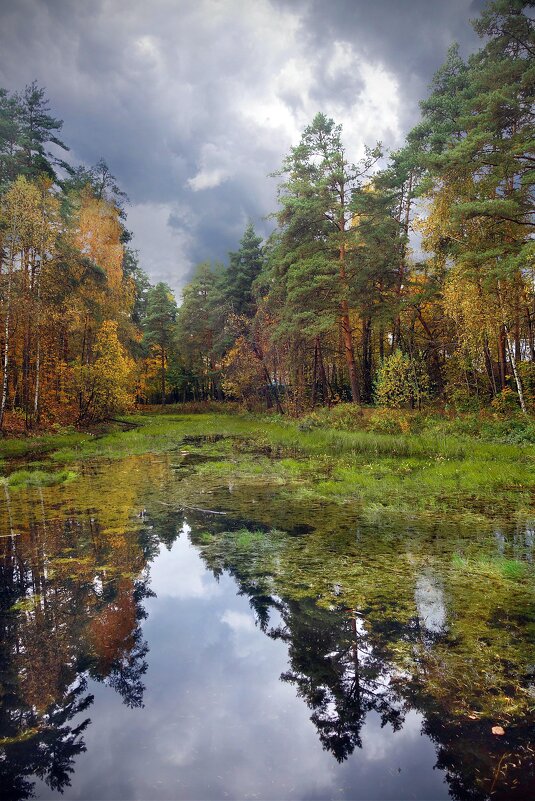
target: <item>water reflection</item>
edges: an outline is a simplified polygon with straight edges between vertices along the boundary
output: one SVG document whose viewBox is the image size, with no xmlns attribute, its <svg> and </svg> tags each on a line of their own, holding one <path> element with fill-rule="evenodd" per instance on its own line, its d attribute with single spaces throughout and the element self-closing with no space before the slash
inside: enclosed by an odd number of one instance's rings
<svg viewBox="0 0 535 801">
<path fill-rule="evenodd" d="M 58 790 L 70 798 L 219 798 L 223 797 L 376 798 L 402 797 L 471 799 L 528 797 L 534 782 L 530 719 L 533 701 L 525 598 L 519 606 L 490 584 L 486 594 L 467 595 L 467 582 L 481 579 L 458 572 L 445 574 L 431 557 L 445 546 L 436 531 L 379 531 L 365 526 L 331 524 L 329 539 L 317 513 L 314 528 L 304 523 L 301 509 L 290 532 L 267 530 L 262 508 L 256 521 L 243 517 L 244 489 L 235 485 L 231 496 L 239 513 L 218 517 L 181 507 L 176 501 L 180 472 L 155 457 L 106 468 L 91 466 L 76 485 L 8 496 L 0 511 L 4 535 L 0 540 L 1 629 L 0 784 L 5 798 L 52 797 Z M 505 553 L 533 552 L 533 531 L 501 531 L 495 547 Z M 492 737 L 490 727 L 498 713 L 507 723 L 504 738 Z M 275 529 L 280 508 L 274 502 L 270 510 Z"/>
<path fill-rule="evenodd" d="M 75 757 L 86 750 L 83 735 L 91 720 L 83 715 L 93 703 L 93 694 L 88 691 L 88 681 L 102 682 L 114 689 L 129 708 L 142 706 L 148 647 L 143 638 L 144 600 L 151 595 L 145 568 L 147 553 L 142 540 L 136 541 L 124 533 L 104 531 L 93 514 L 51 519 L 44 513 L 42 493 L 39 493 L 39 519 L 30 516 L 25 533 L 10 531 L 0 542 L 0 601 L 2 702 L 0 706 L 0 744 L 4 746 L 5 756 L 0 762 L 0 781 L 4 798 L 28 798 L 32 793 L 31 775 L 42 777 L 51 789 L 61 791 L 70 783 Z"/>
<path fill-rule="evenodd" d="M 424 629 L 430 634 L 439 634 L 444 633 L 446 625 L 446 607 L 443 588 L 440 583 L 440 579 L 428 570 L 419 575 L 416 580 L 415 591 L 415 599 L 420 625 Z"/>
</svg>

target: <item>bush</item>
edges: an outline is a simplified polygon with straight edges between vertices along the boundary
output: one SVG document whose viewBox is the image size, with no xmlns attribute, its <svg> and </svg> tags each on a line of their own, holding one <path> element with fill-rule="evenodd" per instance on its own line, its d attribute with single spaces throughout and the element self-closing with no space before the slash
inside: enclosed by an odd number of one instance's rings
<svg viewBox="0 0 535 801">
<path fill-rule="evenodd" d="M 378 371 L 375 386 L 375 397 L 378 405 L 390 408 L 415 407 L 419 409 L 429 399 L 430 389 L 430 384 L 426 366 L 422 359 L 412 357 L 398 350 L 382 361 Z"/>
<path fill-rule="evenodd" d="M 369 417 L 368 422 L 367 429 L 376 433 L 392 434 L 396 435 L 399 434 L 416 433 L 422 431 L 425 421 L 424 417 L 420 414 L 402 410 L 382 408 L 374 411 Z"/>
<path fill-rule="evenodd" d="M 354 403 L 341 403 L 331 407 L 322 407 L 317 409 L 302 417 L 298 424 L 299 431 L 307 431 L 317 428 L 330 428 L 350 431 L 361 430 L 364 426 L 364 416 L 362 407 Z"/>
<path fill-rule="evenodd" d="M 518 367 L 524 391 L 525 398 L 527 405 L 533 409 L 535 409 L 535 362 L 520 362 Z"/>
<path fill-rule="evenodd" d="M 448 405 L 451 405 L 456 412 L 476 412 L 480 410 L 482 405 L 481 399 L 477 396 L 470 393 L 466 387 L 455 387 L 448 388 L 447 395 Z"/>
<path fill-rule="evenodd" d="M 486 440 L 506 444 L 535 444 L 535 421 L 522 415 L 521 417 L 515 417 L 503 420 L 487 421 L 481 425 L 481 437 Z"/>
<path fill-rule="evenodd" d="M 491 403 L 492 408 L 497 414 L 506 416 L 519 410 L 519 399 L 518 394 L 508 387 L 507 387 L 494 397 Z"/>
</svg>

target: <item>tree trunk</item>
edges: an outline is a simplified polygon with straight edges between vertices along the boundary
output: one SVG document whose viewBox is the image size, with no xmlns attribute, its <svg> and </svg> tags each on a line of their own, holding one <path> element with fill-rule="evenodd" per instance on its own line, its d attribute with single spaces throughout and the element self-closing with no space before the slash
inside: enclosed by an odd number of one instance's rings
<svg viewBox="0 0 535 801">
<path fill-rule="evenodd" d="M 529 307 L 526 310 L 528 330 L 528 339 L 531 362 L 535 362 L 535 351 L 534 330 L 533 323 Z"/>
<path fill-rule="evenodd" d="M 317 380 L 318 358 L 318 336 L 315 340 L 314 351 L 314 362 L 313 369 L 312 388 L 311 405 L 313 409 L 316 405 L 317 393 Z"/>
<path fill-rule="evenodd" d="M 372 326 L 371 317 L 363 320 L 362 327 L 362 362 L 363 384 L 363 400 L 367 403 L 371 402 L 372 398 L 373 383 L 372 378 Z"/>
<path fill-rule="evenodd" d="M 500 387 L 502 391 L 506 386 L 506 377 L 507 369 L 505 343 L 505 330 L 503 324 L 500 328 L 498 339 L 499 370 L 500 376 Z"/>
<path fill-rule="evenodd" d="M 483 344 L 484 352 L 485 364 L 491 388 L 491 393 L 494 397 L 497 393 L 496 381 L 494 373 L 494 369 L 491 356 L 489 347 L 487 337 L 485 336 Z"/>
<path fill-rule="evenodd" d="M 8 389 L 9 350 L 9 331 L 11 310 L 12 282 L 13 264 L 14 254 L 11 253 L 8 270 L 8 284 L 6 302 L 6 311 L 4 331 L 5 338 L 4 343 L 3 366 L 3 371 L 2 394 L 0 404 L 0 432 L 3 427 L 4 415 L 7 401 Z"/>
<path fill-rule="evenodd" d="M 521 378 L 517 366 L 517 362 L 514 351 L 514 347 L 506 324 L 504 324 L 507 345 L 509 352 L 512 369 L 518 393 L 520 406 L 523 413 L 527 415 L 528 411 L 526 406 L 523 389 Z"/>
<path fill-rule="evenodd" d="M 41 275 L 43 264 L 43 250 L 42 248 L 39 271 L 37 278 L 37 300 L 36 323 L 36 352 L 35 383 L 33 409 L 33 418 L 37 423 L 39 419 L 39 404 L 40 382 L 41 360 L 41 343 L 40 320 Z"/>
<path fill-rule="evenodd" d="M 525 402 L 523 388 L 521 378 L 517 366 L 517 361 L 515 356 L 514 347 L 506 320 L 505 310 L 502 297 L 500 282 L 498 282 L 498 296 L 503 322 L 503 332 L 509 354 L 512 369 L 518 393 L 520 406 L 523 413 L 527 415 L 527 408 Z"/>
<path fill-rule="evenodd" d="M 382 326 L 381 325 L 379 332 L 379 356 L 381 363 L 384 359 L 384 330 Z"/>
<path fill-rule="evenodd" d="M 357 374 L 351 328 L 347 301 L 342 301 L 341 306 L 342 313 L 341 318 L 341 323 L 346 364 L 348 369 L 351 392 L 353 402 L 360 404 L 361 400 L 360 392 L 358 384 Z"/>
<path fill-rule="evenodd" d="M 361 398 L 358 383 L 356 366 L 349 312 L 349 306 L 347 300 L 343 299 L 340 304 L 341 313 L 340 318 L 343 340 L 345 358 L 348 370 L 352 397 L 353 402 L 360 404 Z M 341 244 L 339 252 L 339 260 L 340 262 L 339 273 L 344 292 L 347 288 L 347 278 L 345 264 L 345 244 Z M 343 226 L 340 230 L 343 231 Z"/>
<path fill-rule="evenodd" d="M 165 383 L 165 351 L 163 347 L 161 349 L 161 405 L 164 406 L 166 402 Z"/>
<path fill-rule="evenodd" d="M 321 347 L 321 343 L 318 336 L 318 360 L 319 374 L 322 387 L 323 398 L 323 402 L 328 404 L 330 407 L 331 401 L 331 393 L 330 388 L 325 369 L 322 353 Z"/>
</svg>

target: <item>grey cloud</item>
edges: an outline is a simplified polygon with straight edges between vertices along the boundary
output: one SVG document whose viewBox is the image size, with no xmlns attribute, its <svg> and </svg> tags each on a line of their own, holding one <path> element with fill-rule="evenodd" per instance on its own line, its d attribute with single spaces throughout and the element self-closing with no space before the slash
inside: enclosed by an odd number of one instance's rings
<svg viewBox="0 0 535 801">
<path fill-rule="evenodd" d="M 434 73 L 444 60 L 448 48 L 454 41 L 458 42 L 466 56 L 478 47 L 479 40 L 468 20 L 477 16 L 485 5 L 485 0 L 387 0 L 339 0 L 328 4 L 321 0 L 272 0 L 276 6 L 299 8 L 301 15 L 301 33 L 316 52 L 328 49 L 332 39 L 352 43 L 368 60 L 382 64 L 394 74 L 400 83 L 406 104 L 405 119 L 406 126 L 413 125 L 418 111 L 418 103 L 425 95 Z M 319 74 L 317 83 L 322 84 Z"/>
<path fill-rule="evenodd" d="M 154 280 L 165 279 L 179 289 L 198 259 L 226 260 L 228 250 L 235 249 L 249 218 L 264 235 L 271 229 L 264 217 L 275 208 L 275 182 L 265 176 L 280 166 L 284 154 L 316 111 L 332 107 L 353 114 L 367 89 L 362 69 L 364 63 L 381 65 L 394 76 L 399 87 L 398 126 L 382 125 L 389 145 L 416 121 L 417 104 L 452 40 L 459 39 L 467 52 L 477 44 L 468 20 L 479 9 L 468 0 L 390 2 L 386 0 L 254 0 L 200 0 L 196 3 L 183 0 L 94 0 L 90 3 L 67 0 L 3 0 L 0 7 L 0 85 L 15 91 L 35 78 L 46 87 L 54 113 L 65 120 L 63 139 L 72 147 L 72 161 L 91 164 L 104 157 L 132 201 L 131 224 L 141 259 Z M 347 43 L 358 58 L 349 66 L 331 69 L 335 42 Z"/>
</svg>

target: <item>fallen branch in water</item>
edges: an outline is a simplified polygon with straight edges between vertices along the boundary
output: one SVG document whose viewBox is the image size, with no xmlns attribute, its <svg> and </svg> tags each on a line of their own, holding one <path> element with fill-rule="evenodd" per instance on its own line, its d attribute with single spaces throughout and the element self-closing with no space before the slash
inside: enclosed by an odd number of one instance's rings
<svg viewBox="0 0 535 801">
<path fill-rule="evenodd" d="M 197 511 L 205 513 L 220 515 L 226 515 L 227 513 L 225 512 L 206 509 L 200 508 L 201 507 L 191 506 L 181 505 L 181 508 L 191 510 Z"/>
<path fill-rule="evenodd" d="M 219 515 L 225 515 L 228 513 L 224 512 L 201 508 L 202 507 L 183 505 L 185 504 L 180 504 L 178 508 L 183 509 L 197 511 L 204 513 Z M 158 501 L 158 503 L 169 506 L 172 506 L 172 504 L 162 501 Z"/>
</svg>

